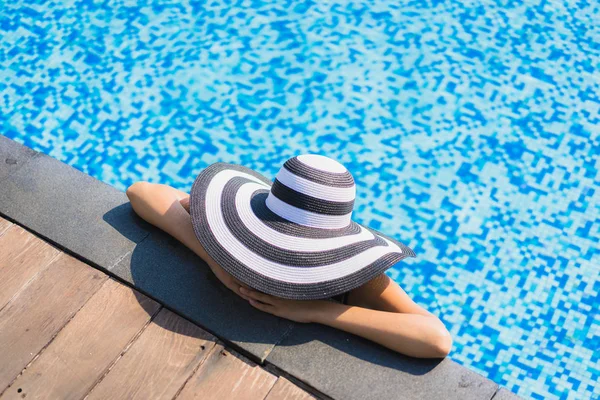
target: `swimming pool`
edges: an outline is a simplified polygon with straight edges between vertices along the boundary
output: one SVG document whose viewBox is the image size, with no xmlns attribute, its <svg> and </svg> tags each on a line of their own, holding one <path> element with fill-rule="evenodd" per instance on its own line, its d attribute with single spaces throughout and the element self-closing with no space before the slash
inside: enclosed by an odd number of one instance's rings
<svg viewBox="0 0 600 400">
<path fill-rule="evenodd" d="M 225 7 L 226 2 L 174 1 L 88 2 L 11 1 L 0 8 L 0 125 L 4 135 L 57 158 L 122 190 L 138 179 L 166 183 L 188 191 L 199 170 L 216 161 L 240 163 L 273 177 L 286 158 L 301 153 L 322 153 L 337 159 L 349 168 L 358 183 L 355 220 L 399 238 L 416 250 L 418 258 L 398 265 L 388 272 L 420 303 L 442 316 L 456 339 L 452 358 L 523 396 L 535 398 L 598 398 L 600 330 L 600 174 L 600 30 L 595 22 L 600 16 L 598 3 L 414 1 L 397 6 L 385 1 L 272 2 L 248 0 Z"/>
</svg>

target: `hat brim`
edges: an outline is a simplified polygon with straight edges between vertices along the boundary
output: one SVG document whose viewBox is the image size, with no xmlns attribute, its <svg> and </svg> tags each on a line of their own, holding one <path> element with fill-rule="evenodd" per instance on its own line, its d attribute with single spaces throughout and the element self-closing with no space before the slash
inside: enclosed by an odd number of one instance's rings
<svg viewBox="0 0 600 400">
<path fill-rule="evenodd" d="M 342 229 L 321 229 L 304 226 L 283 219 L 268 209 L 264 203 L 272 182 L 254 170 L 238 165 L 217 163 L 209 166 L 199 174 L 194 183 L 190 195 L 190 215 L 195 235 L 209 256 L 226 271 L 242 282 L 259 291 L 282 298 L 307 300 L 328 298 L 348 291 L 363 285 L 406 257 L 414 257 L 414 252 L 404 244 L 354 222 Z"/>
</svg>

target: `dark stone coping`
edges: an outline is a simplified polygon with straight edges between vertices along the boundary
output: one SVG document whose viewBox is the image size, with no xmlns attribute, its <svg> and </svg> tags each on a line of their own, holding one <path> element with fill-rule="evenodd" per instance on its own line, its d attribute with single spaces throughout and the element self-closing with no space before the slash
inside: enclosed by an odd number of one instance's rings
<svg viewBox="0 0 600 400">
<path fill-rule="evenodd" d="M 204 262 L 176 240 L 137 217 L 123 192 L 53 158 L 28 148 L 0 135 L 0 215 L 25 227 L 74 256 L 130 285 L 174 311 L 196 323 L 245 355 L 323 398 L 362 399 L 402 398 L 407 399 L 508 399 L 518 397 L 484 377 L 450 360 L 420 360 L 398 354 L 354 335 L 316 324 L 298 324 L 260 312 L 232 293 L 218 282 Z"/>
</svg>

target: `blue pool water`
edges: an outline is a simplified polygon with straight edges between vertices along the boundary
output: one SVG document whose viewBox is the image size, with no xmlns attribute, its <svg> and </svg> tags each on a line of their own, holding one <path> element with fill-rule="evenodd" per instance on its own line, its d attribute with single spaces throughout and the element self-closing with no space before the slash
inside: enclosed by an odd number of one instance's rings
<svg viewBox="0 0 600 400">
<path fill-rule="evenodd" d="M 354 174 L 358 187 L 355 220 L 399 238 L 415 249 L 419 258 L 398 264 L 388 273 L 419 302 L 443 318 L 456 339 L 452 358 L 527 398 L 598 398 L 600 373 L 600 200 L 600 7 L 597 1 L 331 1 L 235 1 L 145 1 L 30 1 L 0 2 L 0 133 L 59 159 L 122 190 L 138 179 L 166 183 L 188 191 L 198 171 L 216 161 L 240 163 L 273 177 L 284 160 L 299 153 L 322 153 L 342 161 Z"/>
</svg>

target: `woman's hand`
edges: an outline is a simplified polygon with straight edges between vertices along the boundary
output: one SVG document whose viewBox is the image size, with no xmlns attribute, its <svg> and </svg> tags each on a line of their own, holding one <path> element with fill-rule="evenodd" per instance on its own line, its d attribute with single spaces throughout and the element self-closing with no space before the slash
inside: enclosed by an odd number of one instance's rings
<svg viewBox="0 0 600 400">
<path fill-rule="evenodd" d="M 434 316 L 415 314 L 381 311 L 320 300 L 289 300 L 272 296 L 250 289 L 241 288 L 241 295 L 249 301 L 252 305 L 259 310 L 300 323 L 315 322 L 354 334 L 375 342 L 395 351 L 415 357 L 432 358 L 443 358 L 449 353 L 452 345 L 451 336 L 441 322 Z"/>
<path fill-rule="evenodd" d="M 247 286 L 238 280 L 215 263 L 210 261 L 209 265 L 211 269 L 217 278 L 229 289 L 235 293 L 242 298 L 246 299 L 246 297 L 240 292 L 240 288 L 245 287 L 247 288 Z"/>
<path fill-rule="evenodd" d="M 240 291 L 243 298 L 249 301 L 251 305 L 260 310 L 282 318 L 301 323 L 315 322 L 319 309 L 321 309 L 326 301 L 318 300 L 292 300 L 276 297 L 262 293 L 246 287 L 242 287 Z"/>
</svg>

